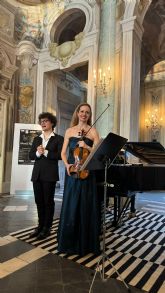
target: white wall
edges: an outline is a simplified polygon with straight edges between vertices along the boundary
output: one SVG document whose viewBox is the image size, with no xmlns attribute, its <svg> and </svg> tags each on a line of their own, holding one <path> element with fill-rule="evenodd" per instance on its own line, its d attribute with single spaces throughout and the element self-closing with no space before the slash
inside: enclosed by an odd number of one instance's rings
<svg viewBox="0 0 165 293">
<path fill-rule="evenodd" d="M 33 191 L 31 179 L 32 170 L 34 165 L 30 165 L 18 164 L 19 145 L 20 139 L 20 130 L 22 129 L 35 130 L 41 130 L 41 129 L 40 125 L 36 124 L 26 124 L 16 123 L 15 125 L 14 136 L 13 151 L 12 164 L 11 179 L 10 194 L 18 194 L 16 193 L 23 194 L 31 194 Z"/>
</svg>

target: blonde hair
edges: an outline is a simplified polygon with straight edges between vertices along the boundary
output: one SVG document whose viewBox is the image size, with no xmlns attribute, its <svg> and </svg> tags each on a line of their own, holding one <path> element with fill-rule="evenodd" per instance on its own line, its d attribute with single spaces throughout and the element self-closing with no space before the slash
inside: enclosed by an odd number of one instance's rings
<svg viewBox="0 0 165 293">
<path fill-rule="evenodd" d="M 70 122 L 70 127 L 76 126 L 78 123 L 79 122 L 78 115 L 79 112 L 81 107 L 84 106 L 88 106 L 88 107 L 90 110 L 90 116 L 87 122 L 88 125 L 91 126 L 92 120 L 92 113 L 91 106 L 87 103 L 82 103 L 78 105 L 75 110 L 72 116 L 71 123 Z"/>
</svg>

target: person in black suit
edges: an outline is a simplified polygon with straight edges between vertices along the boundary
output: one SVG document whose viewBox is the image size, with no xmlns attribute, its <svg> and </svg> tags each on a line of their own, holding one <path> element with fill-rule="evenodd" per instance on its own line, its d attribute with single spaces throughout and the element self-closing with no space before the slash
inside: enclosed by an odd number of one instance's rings
<svg viewBox="0 0 165 293">
<path fill-rule="evenodd" d="M 58 162 L 61 158 L 61 151 L 63 143 L 63 137 L 53 132 L 53 130 L 57 124 L 57 120 L 55 116 L 48 112 L 44 112 L 39 115 L 38 119 L 40 124 L 42 128 L 42 134 L 34 138 L 29 155 L 30 159 L 35 161 L 32 173 L 32 178 L 35 201 L 37 206 L 38 216 L 38 227 L 30 234 L 30 238 L 37 237 L 38 240 L 43 239 L 49 236 L 53 220 L 55 203 L 54 200 L 54 196 L 56 183 L 59 179 Z"/>
</svg>

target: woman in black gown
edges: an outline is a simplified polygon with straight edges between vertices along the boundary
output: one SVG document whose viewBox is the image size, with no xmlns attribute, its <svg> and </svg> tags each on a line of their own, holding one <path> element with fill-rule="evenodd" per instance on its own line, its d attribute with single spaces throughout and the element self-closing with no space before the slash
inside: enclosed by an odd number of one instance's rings
<svg viewBox="0 0 165 293">
<path fill-rule="evenodd" d="M 64 190 L 63 201 L 58 232 L 58 250 L 60 253 L 84 255 L 90 253 L 99 254 L 100 250 L 99 234 L 100 232 L 100 208 L 97 194 L 95 177 L 94 172 L 90 171 L 89 176 L 85 179 L 78 179 L 70 176 L 70 168 L 74 163 L 74 159 L 73 152 L 76 146 L 87 148 L 90 152 L 93 146 L 99 142 L 99 134 L 93 126 L 90 130 L 91 122 L 91 108 L 89 104 L 83 103 L 77 107 L 73 115 L 71 123 L 71 127 L 66 130 L 61 156 L 66 168 L 66 172 Z M 82 131 L 88 132 L 83 141 L 80 141 L 79 133 Z M 69 147 L 69 154 L 67 159 L 67 150 Z"/>
</svg>

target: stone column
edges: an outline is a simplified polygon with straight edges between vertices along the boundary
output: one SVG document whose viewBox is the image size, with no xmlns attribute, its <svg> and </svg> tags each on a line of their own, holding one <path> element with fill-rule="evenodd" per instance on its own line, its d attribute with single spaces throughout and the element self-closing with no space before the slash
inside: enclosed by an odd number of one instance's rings
<svg viewBox="0 0 165 293">
<path fill-rule="evenodd" d="M 134 16 L 121 22 L 122 26 L 123 34 L 123 41 L 122 64 L 122 71 L 121 94 L 121 104 L 120 127 L 120 134 L 125 137 L 132 141 L 138 141 L 139 135 L 138 131 L 139 129 L 139 108 L 140 86 L 140 74 L 141 52 L 141 41 L 143 33 L 143 29 L 142 25 L 137 22 L 136 16 Z"/>
<path fill-rule="evenodd" d="M 101 67 L 102 71 L 102 75 L 105 71 L 106 76 L 105 80 L 107 80 L 108 67 L 110 67 L 110 74 L 111 78 L 110 83 L 106 88 L 106 94 L 102 93 L 96 88 L 97 99 L 96 108 L 96 119 L 104 110 L 109 103 L 111 105 L 108 109 L 99 120 L 97 124 L 97 128 L 99 132 L 100 136 L 104 137 L 111 131 L 113 131 L 114 125 L 114 101 L 115 97 L 114 84 L 114 78 L 115 56 L 115 20 L 116 6 L 116 2 L 112 0 L 104 2 L 101 7 L 102 8 L 101 13 L 101 24 L 100 33 L 99 56 L 97 72 Z"/>
</svg>

